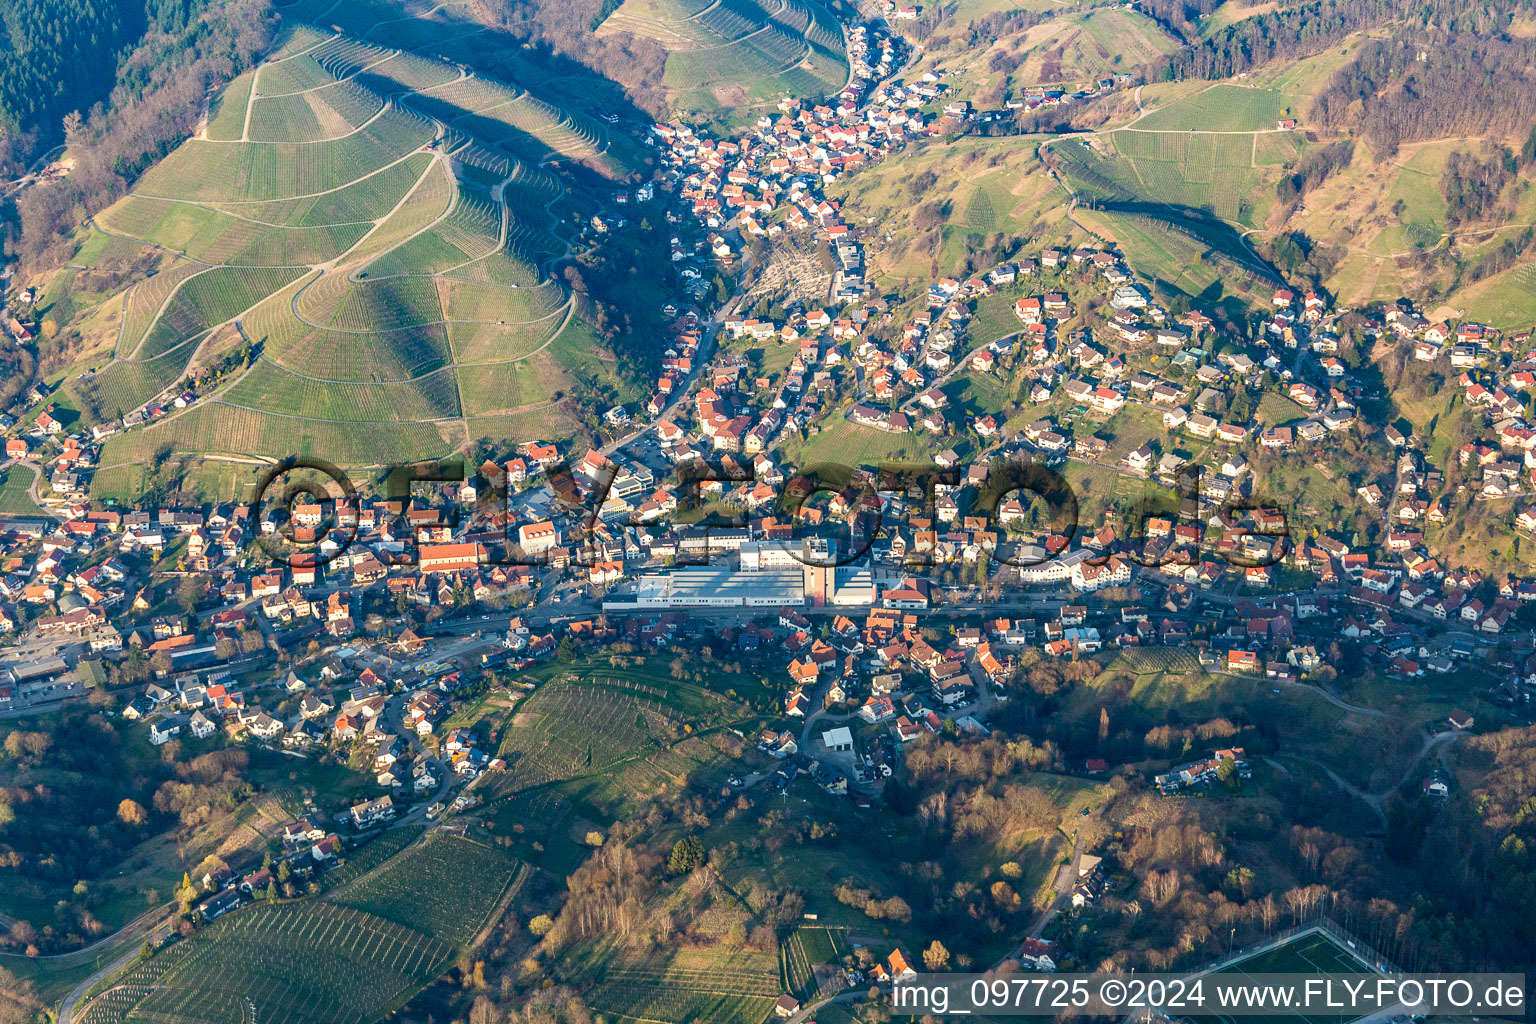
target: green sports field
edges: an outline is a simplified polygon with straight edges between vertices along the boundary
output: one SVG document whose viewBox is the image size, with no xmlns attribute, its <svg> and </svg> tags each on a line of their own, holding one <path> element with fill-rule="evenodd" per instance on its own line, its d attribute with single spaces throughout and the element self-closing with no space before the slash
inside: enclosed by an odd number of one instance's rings
<svg viewBox="0 0 1536 1024">
<path fill-rule="evenodd" d="M 1350 974 L 1374 973 L 1374 967 L 1328 935 L 1311 931 L 1279 946 L 1225 967 L 1215 973 L 1221 975 L 1250 976 L 1264 974 L 1301 974 L 1327 978 Z M 1361 1015 L 1298 1014 L 1285 1019 L 1301 1024 L 1345 1024 Z M 1222 1015 L 1212 1018 L 1224 1024 L 1260 1024 L 1277 1018 L 1264 1016 Z"/>
</svg>

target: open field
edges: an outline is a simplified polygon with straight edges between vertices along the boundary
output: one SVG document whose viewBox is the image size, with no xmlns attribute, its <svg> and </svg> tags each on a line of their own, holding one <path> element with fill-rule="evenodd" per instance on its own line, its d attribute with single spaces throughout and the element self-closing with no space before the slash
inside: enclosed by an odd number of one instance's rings
<svg viewBox="0 0 1536 1024">
<path fill-rule="evenodd" d="M 909 149 L 845 179 L 831 190 L 831 195 L 845 204 L 850 223 L 881 226 L 867 235 L 867 258 L 883 285 L 913 285 L 931 280 L 935 257 L 940 274 L 962 274 L 967 258 L 996 238 L 1015 236 L 1062 242 L 1075 237 L 1072 225 L 1064 220 L 1066 195 L 1046 171 L 1033 148 L 1013 139 L 964 138 L 948 144 Z M 920 206 L 935 206 L 944 217 L 940 228 L 923 231 L 916 226 L 915 210 Z M 929 172 L 937 179 L 932 187 L 920 187 Z"/>
<path fill-rule="evenodd" d="M 1036 0 L 1004 5 L 992 0 L 967 0 L 942 6 L 944 27 L 957 30 L 981 17 L 1024 10 L 1052 15 L 1020 29 L 1008 22 L 984 32 L 964 30 L 919 36 L 923 48 L 915 54 L 909 70 L 917 75 L 930 70 L 943 74 L 950 98 L 968 100 L 981 109 L 996 108 L 1005 96 L 1018 97 L 1034 87 L 1059 85 L 1071 90 L 1093 86 L 1098 79 L 1117 73 L 1125 73 L 1176 48 L 1179 42 L 1153 19 L 1132 8 L 1069 3 L 1064 0 Z"/>
<path fill-rule="evenodd" d="M 1510 331 L 1530 330 L 1536 324 L 1536 262 L 1526 262 L 1453 294 L 1449 303 L 1464 310 L 1467 317 Z"/>
<path fill-rule="evenodd" d="M 1193 716 L 1212 713 L 1225 701 L 1236 701 L 1249 690 L 1251 683 L 1220 679 L 1203 672 L 1191 652 L 1179 650 L 1124 652 L 1087 685 L 1074 692 L 1064 706 L 1063 720 L 1080 724 L 1096 720 L 1101 708 L 1108 707 L 1113 720 L 1134 729 L 1143 721 L 1148 729 L 1165 719 L 1170 708 L 1179 707 L 1183 713 Z"/>
<path fill-rule="evenodd" d="M 929 446 L 924 435 L 914 433 L 898 434 L 849 422 L 837 412 L 822 423 L 820 432 L 801 441 L 792 439 L 783 446 L 786 458 L 799 465 L 810 466 L 821 464 L 851 468 L 916 458 L 926 452 Z"/>
<path fill-rule="evenodd" d="M 255 488 L 265 464 L 255 460 L 236 462 L 193 456 L 176 459 L 159 473 L 152 472 L 144 464 L 122 465 L 98 471 L 92 480 L 92 493 L 102 500 L 115 500 L 126 505 L 136 499 L 163 476 L 176 484 L 175 489 L 205 495 L 213 501 L 240 503 L 252 500 Z"/>
<path fill-rule="evenodd" d="M 1454 267 L 1474 265 L 1483 254 L 1520 235 L 1536 218 L 1536 191 L 1518 185 L 1510 191 L 1497 219 L 1452 226 L 1440 185 L 1447 159 L 1457 151 L 1484 160 L 1484 141 L 1473 137 L 1405 143 L 1392 155 L 1375 154 L 1366 143 L 1356 143 L 1353 160 L 1307 194 L 1304 205 L 1290 214 L 1285 227 L 1302 230 L 1314 240 L 1339 247 L 1341 258 L 1325 285 L 1351 306 L 1429 291 L 1448 292 L 1444 304 L 1468 317 L 1514 329 L 1530 327 L 1515 271 L 1496 276 L 1506 287 L 1484 281 L 1456 289 Z M 1419 258 L 1432 251 L 1436 258 Z M 1444 258 L 1453 250 L 1456 260 Z"/>
<path fill-rule="evenodd" d="M 0 470 L 0 516 L 25 516 L 42 514 L 30 495 L 30 489 L 34 480 L 34 471 L 24 466 L 13 465 Z"/>
<path fill-rule="evenodd" d="M 1176 48 L 1177 42 L 1153 20 L 1135 11 L 1110 8 L 1061 17 L 1041 24 L 1024 35 L 1026 52 L 1020 65 L 1011 71 L 1008 81 L 1015 90 L 1050 84 L 1087 85 L 1095 79 L 1145 63 Z"/>
<path fill-rule="evenodd" d="M 1334 72 L 1356 57 L 1361 40 L 1353 37 L 1338 46 L 1325 48 L 1322 52 L 1294 61 L 1280 61 L 1269 67 L 1255 70 L 1247 80 L 1247 84 L 1273 90 L 1279 95 L 1283 108 L 1289 108 L 1291 116 L 1305 119 L 1317 94 L 1326 88 Z M 1224 6 L 1213 14 L 1213 20 L 1221 16 L 1223 11 L 1235 14 L 1242 9 Z M 1266 3 L 1249 8 L 1253 14 L 1264 13 L 1270 5 Z"/>
</svg>

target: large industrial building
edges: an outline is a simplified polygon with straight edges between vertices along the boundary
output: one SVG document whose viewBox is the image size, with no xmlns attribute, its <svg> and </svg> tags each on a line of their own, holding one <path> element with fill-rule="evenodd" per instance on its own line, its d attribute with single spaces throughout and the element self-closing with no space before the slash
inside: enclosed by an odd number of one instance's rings
<svg viewBox="0 0 1536 1024">
<path fill-rule="evenodd" d="M 799 606 L 805 604 L 804 575 L 802 569 L 774 569 L 746 572 L 730 567 L 707 566 L 642 575 L 639 579 L 634 602 L 604 601 L 604 611 L 659 609 Z"/>
<path fill-rule="evenodd" d="M 836 543 L 820 539 L 790 543 L 754 541 L 740 544 L 738 566 L 709 566 L 678 568 L 639 576 L 634 598 L 604 601 L 605 612 L 698 608 L 742 608 L 792 606 L 872 607 L 885 591 L 899 591 L 905 582 L 898 574 L 864 565 L 834 566 Z"/>
</svg>

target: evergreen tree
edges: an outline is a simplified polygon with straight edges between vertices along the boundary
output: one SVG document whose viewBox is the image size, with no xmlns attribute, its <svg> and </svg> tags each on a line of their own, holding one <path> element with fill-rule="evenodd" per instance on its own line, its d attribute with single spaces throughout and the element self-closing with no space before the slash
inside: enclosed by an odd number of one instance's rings
<svg viewBox="0 0 1536 1024">
<path fill-rule="evenodd" d="M 677 841 L 673 848 L 668 861 L 668 871 L 675 876 L 689 873 L 705 862 L 705 850 L 701 841 L 695 836 L 689 836 Z"/>
</svg>

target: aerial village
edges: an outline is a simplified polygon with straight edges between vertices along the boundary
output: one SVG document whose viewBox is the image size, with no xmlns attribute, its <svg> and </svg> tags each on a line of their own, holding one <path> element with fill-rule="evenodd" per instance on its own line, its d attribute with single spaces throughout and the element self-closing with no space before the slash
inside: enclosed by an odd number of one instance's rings
<svg viewBox="0 0 1536 1024">
<path fill-rule="evenodd" d="M 610 441 L 594 446 L 534 441 L 410 499 L 335 495 L 301 504 L 211 504 L 177 493 L 143 508 L 108 507 L 88 496 L 102 438 L 165 413 L 157 404 L 108 427 L 72 433 L 50 413 L 45 393 L 4 419 L 6 465 L 36 468 L 39 514 L 0 519 L 0 715 L 32 714 L 112 691 L 117 714 L 157 742 L 238 742 L 367 765 L 381 794 L 327 823 L 294 822 L 288 865 L 310 871 L 397 815 L 446 816 L 473 804 L 478 779 L 508 768 L 468 733 L 441 727 L 468 693 L 519 688 L 528 668 L 620 640 L 659 655 L 723 636 L 773 683 L 773 724 L 752 739 L 739 776 L 766 775 L 781 786 L 802 772 L 849 800 L 873 800 L 908 745 L 930 733 L 988 734 L 988 717 L 1042 660 L 1080 662 L 1132 648 L 1186 648 L 1215 677 L 1253 677 L 1274 688 L 1327 684 L 1346 641 L 1378 672 L 1397 679 L 1466 672 L 1468 696 L 1528 717 L 1535 681 L 1536 574 L 1492 577 L 1432 550 L 1424 532 L 1480 505 L 1536 540 L 1536 506 L 1522 503 L 1536 472 L 1536 361 L 1529 332 L 1508 337 L 1476 323 L 1433 322 L 1406 302 L 1359 312 L 1280 285 L 1245 337 L 1221 330 L 1208 312 L 1165 310 L 1112 246 L 1038 247 L 965 280 L 937 279 L 920 296 L 880 296 L 866 278 L 862 233 L 823 192 L 828 183 L 974 116 L 964 105 L 945 105 L 942 81 L 898 82 L 902 43 L 857 27 L 849 36 L 855 79 L 825 106 L 788 102 L 735 139 L 712 139 L 674 122 L 651 129 L 657 171 L 627 202 L 663 202 L 685 282 L 734 265 L 752 238 L 826 246 L 836 261 L 825 303 L 799 303 L 782 318 L 698 308 L 699 290 L 666 301 L 673 339 L 647 400 L 609 413 Z M 1456 390 L 1476 433 L 1454 449 L 1457 480 L 1433 466 L 1430 438 L 1362 420 L 1378 386 L 1358 371 L 1367 346 L 1395 346 Z M 1086 495 L 1080 522 L 1060 523 L 1023 489 L 997 495 L 988 482 L 1019 466 L 1095 470 L 1172 499 L 1145 517 Z M 853 429 L 916 444 L 942 475 L 919 493 L 866 464 L 814 485 L 785 449 Z M 1373 445 L 1383 472 L 1348 484 L 1375 529 L 1342 528 L 1289 507 L 1268 481 Z M 1145 781 L 1172 799 L 1252 767 L 1240 747 L 1164 765 Z M 206 881 L 209 917 L 269 888 L 265 866 Z M 1013 413 L 959 403 L 953 384 L 979 380 L 1018 388 Z M 1476 717 L 1461 709 L 1426 728 L 1473 729 Z M 762 371 L 750 350 L 789 352 L 779 371 Z M 8 314 L 11 333 L 30 330 L 23 295 Z M 1096 775 L 1119 767 L 1086 758 L 1070 769 Z M 1292 411 L 1282 426 L 1258 415 L 1277 406 Z"/>
</svg>

